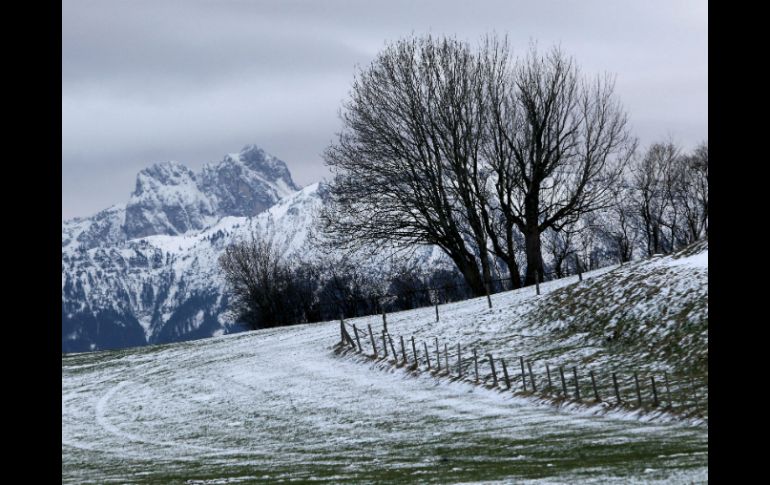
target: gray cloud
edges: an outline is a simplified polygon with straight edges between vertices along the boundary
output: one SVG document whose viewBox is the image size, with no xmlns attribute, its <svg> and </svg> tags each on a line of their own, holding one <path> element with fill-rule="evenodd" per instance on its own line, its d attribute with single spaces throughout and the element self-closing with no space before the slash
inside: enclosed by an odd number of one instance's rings
<svg viewBox="0 0 770 485">
<path fill-rule="evenodd" d="M 339 127 L 337 112 L 350 87 L 356 65 L 366 65 L 386 42 L 413 33 L 449 34 L 474 43 L 487 31 L 506 32 L 519 52 L 534 38 L 543 46 L 558 43 L 576 59 L 586 73 L 611 72 L 617 74 L 617 91 L 643 144 L 669 136 L 689 148 L 708 136 L 707 109 L 707 2 L 698 1 L 617 2 L 609 1 L 416 1 L 288 0 L 224 1 L 67 0 L 62 4 L 62 112 L 63 218 L 88 215 L 114 203 L 126 202 L 137 171 L 155 161 L 177 159 L 195 168 L 253 142 L 286 161 L 299 184 L 310 184 L 327 174 L 320 155 Z"/>
</svg>

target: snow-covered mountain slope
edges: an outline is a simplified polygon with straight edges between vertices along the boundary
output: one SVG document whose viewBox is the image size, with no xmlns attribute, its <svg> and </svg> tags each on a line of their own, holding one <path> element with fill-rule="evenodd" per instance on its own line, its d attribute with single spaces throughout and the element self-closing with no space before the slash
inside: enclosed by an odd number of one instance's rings
<svg viewBox="0 0 770 485">
<path fill-rule="evenodd" d="M 304 205 L 312 204 L 313 196 L 301 195 L 284 162 L 253 145 L 247 145 L 240 152 L 226 155 L 222 161 L 208 164 L 197 174 L 177 161 L 156 163 L 138 173 L 135 189 L 126 204 L 118 204 L 87 218 L 76 218 L 62 223 L 62 351 L 72 351 L 129 346 L 207 336 L 228 330 L 220 317 L 226 302 L 222 300 L 222 283 L 215 270 L 217 258 L 231 234 L 245 233 L 252 224 L 265 224 L 271 217 L 265 211 L 284 198 L 298 196 L 288 203 L 304 208 L 278 218 L 278 229 L 289 240 L 309 225 Z"/>
<path fill-rule="evenodd" d="M 651 421 L 614 412 L 597 416 L 591 409 L 566 412 L 505 391 L 436 376 L 421 363 L 419 374 L 378 361 L 363 366 L 358 355 L 338 358 L 331 350 L 341 337 L 337 321 L 256 331 L 170 345 L 73 355 L 62 358 L 62 483 L 267 483 L 288 482 L 369 483 L 704 483 L 708 481 L 708 428 L 682 423 Z M 695 259 L 656 258 L 652 262 L 586 273 L 582 284 L 574 277 L 542 284 L 540 297 L 530 288 L 492 295 L 493 309 L 488 309 L 485 297 L 440 306 L 440 322 L 436 322 L 433 307 L 388 314 L 388 328 L 392 335 L 416 336 L 418 345 L 435 339 L 465 346 L 466 377 L 471 370 L 470 345 L 479 347 L 480 371 L 488 382 L 489 366 L 482 356 L 488 351 L 511 362 L 519 355 L 534 359 L 533 367 L 543 381 L 543 352 L 552 352 L 551 364 L 578 365 L 581 357 L 611 355 L 598 338 L 582 352 L 555 334 L 558 320 L 538 322 L 522 318 L 535 309 L 547 307 L 565 292 L 612 283 L 618 275 L 647 275 L 653 263 L 681 281 L 693 277 L 691 303 L 703 297 L 703 279 Z M 668 280 L 660 279 L 661 290 L 650 299 L 662 306 L 681 297 L 665 290 Z M 347 320 L 361 328 L 382 329 L 382 318 L 378 315 Z M 603 395 L 607 392 L 607 374 L 597 374 Z M 614 299 L 622 299 L 620 286 Z"/>
<path fill-rule="evenodd" d="M 123 229 L 125 218 L 125 204 L 116 204 L 88 218 L 77 218 L 62 222 L 62 249 L 63 253 L 80 247 L 89 248 L 114 244 L 118 244 L 126 240 L 126 235 Z"/>
<path fill-rule="evenodd" d="M 223 316 L 226 306 L 223 291 L 224 282 L 217 266 L 218 257 L 230 242 L 249 237 L 252 232 L 270 230 L 281 236 L 290 255 L 300 252 L 305 247 L 314 209 L 321 204 L 317 183 L 293 194 L 255 217 L 225 217 L 206 229 L 179 235 L 159 234 L 86 249 L 86 246 L 69 243 L 62 249 L 62 349 L 66 352 L 121 347 L 204 337 L 224 333 L 230 329 Z M 71 232 L 87 233 L 90 226 L 82 220 Z"/>
</svg>

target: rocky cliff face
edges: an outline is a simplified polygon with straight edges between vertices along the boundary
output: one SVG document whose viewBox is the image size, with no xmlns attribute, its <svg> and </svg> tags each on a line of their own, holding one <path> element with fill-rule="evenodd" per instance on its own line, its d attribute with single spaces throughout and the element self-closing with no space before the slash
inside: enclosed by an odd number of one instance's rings
<svg viewBox="0 0 770 485">
<path fill-rule="evenodd" d="M 188 168 L 178 162 L 161 162 L 141 171 L 137 178 L 136 187 L 129 200 L 126 209 L 124 230 L 128 239 L 158 234 L 182 234 L 191 230 L 201 229 L 217 221 L 216 205 L 199 189 L 195 174 Z"/>
<path fill-rule="evenodd" d="M 254 145 L 247 145 L 241 152 L 226 155 L 222 161 L 206 164 L 200 173 L 196 174 L 179 162 L 161 162 L 141 171 L 137 178 L 136 187 L 126 207 L 124 232 L 128 239 L 158 234 L 176 235 L 205 228 L 226 216 L 253 216 L 264 211 L 281 199 L 299 190 L 293 181 L 285 163 Z"/>
<path fill-rule="evenodd" d="M 279 200 L 299 190 L 293 181 L 284 162 L 266 153 L 261 149 L 253 145 L 248 145 L 240 153 L 227 155 L 222 162 L 208 164 L 203 168 L 200 178 L 200 190 L 208 196 L 217 209 L 217 214 L 221 216 L 253 216 L 269 208 Z"/>
</svg>

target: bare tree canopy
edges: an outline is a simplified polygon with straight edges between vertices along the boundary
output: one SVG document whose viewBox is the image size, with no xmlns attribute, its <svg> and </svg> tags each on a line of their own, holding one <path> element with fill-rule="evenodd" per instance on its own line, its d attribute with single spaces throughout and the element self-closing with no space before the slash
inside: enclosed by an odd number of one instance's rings
<svg viewBox="0 0 770 485">
<path fill-rule="evenodd" d="M 356 79 L 342 115 L 344 129 L 337 142 L 328 148 L 325 158 L 335 176 L 331 189 L 332 206 L 323 215 L 327 230 L 344 245 L 379 244 L 386 242 L 438 245 L 454 261 L 475 294 L 484 294 L 484 289 L 479 264 L 487 265 L 486 238 L 482 222 L 477 211 L 479 204 L 476 192 L 469 187 L 483 185 L 473 177 L 480 177 L 480 151 L 483 114 L 480 104 L 481 86 L 476 59 L 468 46 L 456 40 L 426 38 L 402 40 L 386 48 Z"/>
<path fill-rule="evenodd" d="M 481 294 L 490 277 L 491 257 L 504 260 L 515 288 L 520 285 L 516 256 L 523 241 L 526 252 L 526 283 L 533 283 L 537 273 L 542 277 L 541 233 L 547 229 L 559 230 L 589 212 L 609 205 L 611 190 L 635 145 L 626 128 L 626 116 L 614 95 L 614 81 L 607 76 L 592 80 L 582 77 L 574 61 L 556 47 L 541 56 L 533 45 L 524 58 L 512 59 L 507 40 L 488 35 L 475 53 L 468 44 L 452 39 L 427 37 L 403 39 L 387 47 L 356 79 L 342 113 L 343 130 L 324 156 L 335 177 L 330 189 L 332 204 L 322 217 L 328 234 L 348 245 L 399 243 L 438 245 L 455 263 L 476 295 Z"/>
<path fill-rule="evenodd" d="M 492 145 L 495 156 L 490 158 L 496 173 L 503 177 L 507 204 L 499 206 L 524 235 L 527 261 L 526 284 L 533 283 L 537 272 L 542 280 L 541 233 L 550 228 L 558 230 L 576 221 L 581 215 L 606 206 L 610 203 L 613 187 L 619 179 L 623 167 L 635 149 L 636 143 L 627 130 L 627 116 L 614 96 L 614 80 L 608 76 L 589 79 L 582 76 L 574 60 L 555 47 L 542 56 L 533 45 L 525 57 L 516 61 L 512 74 L 505 78 L 508 83 L 492 111 Z"/>
<path fill-rule="evenodd" d="M 272 238 L 261 234 L 253 234 L 251 240 L 229 245 L 220 257 L 219 262 L 230 291 L 230 316 L 253 329 L 281 325 L 281 317 L 285 317 L 284 299 L 279 296 L 286 291 L 289 284 L 289 269 L 281 257 L 281 252 Z"/>
<path fill-rule="evenodd" d="M 708 146 L 705 141 L 690 154 L 683 154 L 681 148 L 671 141 L 653 143 L 632 168 L 630 198 L 637 213 L 647 255 L 670 252 L 676 248 L 683 247 L 708 234 Z"/>
</svg>

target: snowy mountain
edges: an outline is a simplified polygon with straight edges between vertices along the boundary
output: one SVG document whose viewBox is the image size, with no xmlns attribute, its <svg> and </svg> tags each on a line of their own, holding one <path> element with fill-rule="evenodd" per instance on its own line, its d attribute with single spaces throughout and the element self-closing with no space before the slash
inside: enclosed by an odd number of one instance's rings
<svg viewBox="0 0 770 485">
<path fill-rule="evenodd" d="M 200 178 L 201 191 L 208 195 L 217 208 L 218 214 L 225 216 L 251 216 L 266 210 L 278 200 L 290 195 L 298 190 L 284 162 L 268 154 L 254 145 L 248 145 L 241 152 L 227 155 L 223 161 L 204 165 Z"/>
<path fill-rule="evenodd" d="M 217 270 L 217 258 L 227 244 L 261 226 L 271 225 L 293 247 L 299 248 L 307 238 L 312 208 L 320 202 L 317 183 L 301 191 L 293 181 L 285 163 L 251 144 L 238 153 L 229 154 L 220 162 L 207 164 L 198 175 L 179 162 L 161 162 L 138 173 L 135 189 L 126 205 L 115 205 L 88 218 L 76 218 L 62 223 L 62 351 L 67 352 L 121 347 L 205 337 L 230 331 L 222 317 L 226 303 L 222 295 L 223 282 Z"/>
</svg>

